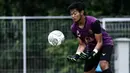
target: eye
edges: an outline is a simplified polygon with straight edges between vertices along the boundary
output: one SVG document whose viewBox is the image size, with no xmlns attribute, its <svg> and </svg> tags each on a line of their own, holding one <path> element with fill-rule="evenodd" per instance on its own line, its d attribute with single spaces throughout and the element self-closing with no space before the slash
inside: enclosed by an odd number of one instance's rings
<svg viewBox="0 0 130 73">
<path fill-rule="evenodd" d="M 71 16 L 74 15 L 78 14 L 77 13 L 77 11 L 73 11 L 75 12 L 71 12 Z"/>
<path fill-rule="evenodd" d="M 78 13 L 76 12 L 72 13 L 75 15 Z"/>
</svg>

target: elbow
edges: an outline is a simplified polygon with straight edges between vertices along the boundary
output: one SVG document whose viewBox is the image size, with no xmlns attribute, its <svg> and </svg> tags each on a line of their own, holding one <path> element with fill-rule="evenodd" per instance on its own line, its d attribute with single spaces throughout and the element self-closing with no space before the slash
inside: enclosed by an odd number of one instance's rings
<svg viewBox="0 0 130 73">
<path fill-rule="evenodd" d="M 86 45 L 82 42 L 83 43 L 79 43 L 79 46 L 85 47 Z"/>
<path fill-rule="evenodd" d="M 79 43 L 79 46 L 84 46 L 85 48 L 85 44 L 83 43 Z"/>
</svg>

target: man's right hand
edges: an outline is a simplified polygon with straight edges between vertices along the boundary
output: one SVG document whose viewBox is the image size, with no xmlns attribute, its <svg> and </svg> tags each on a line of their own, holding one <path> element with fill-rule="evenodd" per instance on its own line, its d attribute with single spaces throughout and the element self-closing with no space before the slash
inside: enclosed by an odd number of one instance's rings
<svg viewBox="0 0 130 73">
<path fill-rule="evenodd" d="M 87 54 L 89 53 L 85 53 L 83 52 L 79 55 L 77 54 L 70 56 L 67 57 L 67 60 L 71 62 L 78 62 L 79 58 L 81 60 L 83 60 L 87 59 L 89 55 Z"/>
<path fill-rule="evenodd" d="M 89 54 L 88 56 L 88 53 L 81 52 L 80 57 L 80 59 L 84 60 L 88 58 Z"/>
<path fill-rule="evenodd" d="M 76 55 L 68 56 L 67 59 L 69 62 L 77 62 L 77 60 L 78 60 L 80 56 L 78 54 L 74 54 Z"/>
</svg>

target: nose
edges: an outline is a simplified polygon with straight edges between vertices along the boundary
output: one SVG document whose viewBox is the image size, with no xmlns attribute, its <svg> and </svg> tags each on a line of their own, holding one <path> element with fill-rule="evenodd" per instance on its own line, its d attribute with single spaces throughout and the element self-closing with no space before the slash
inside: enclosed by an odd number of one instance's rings
<svg viewBox="0 0 130 73">
<path fill-rule="evenodd" d="M 74 14 L 72 14 L 71 17 L 74 18 Z"/>
</svg>

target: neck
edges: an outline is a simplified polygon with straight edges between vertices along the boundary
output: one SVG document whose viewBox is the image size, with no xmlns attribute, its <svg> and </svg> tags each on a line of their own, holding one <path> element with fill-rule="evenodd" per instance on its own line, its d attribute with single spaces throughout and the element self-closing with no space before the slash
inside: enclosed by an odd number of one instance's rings
<svg viewBox="0 0 130 73">
<path fill-rule="evenodd" d="M 78 23 L 79 26 L 81 26 L 85 24 L 85 16 L 82 16 L 80 21 Z"/>
</svg>

